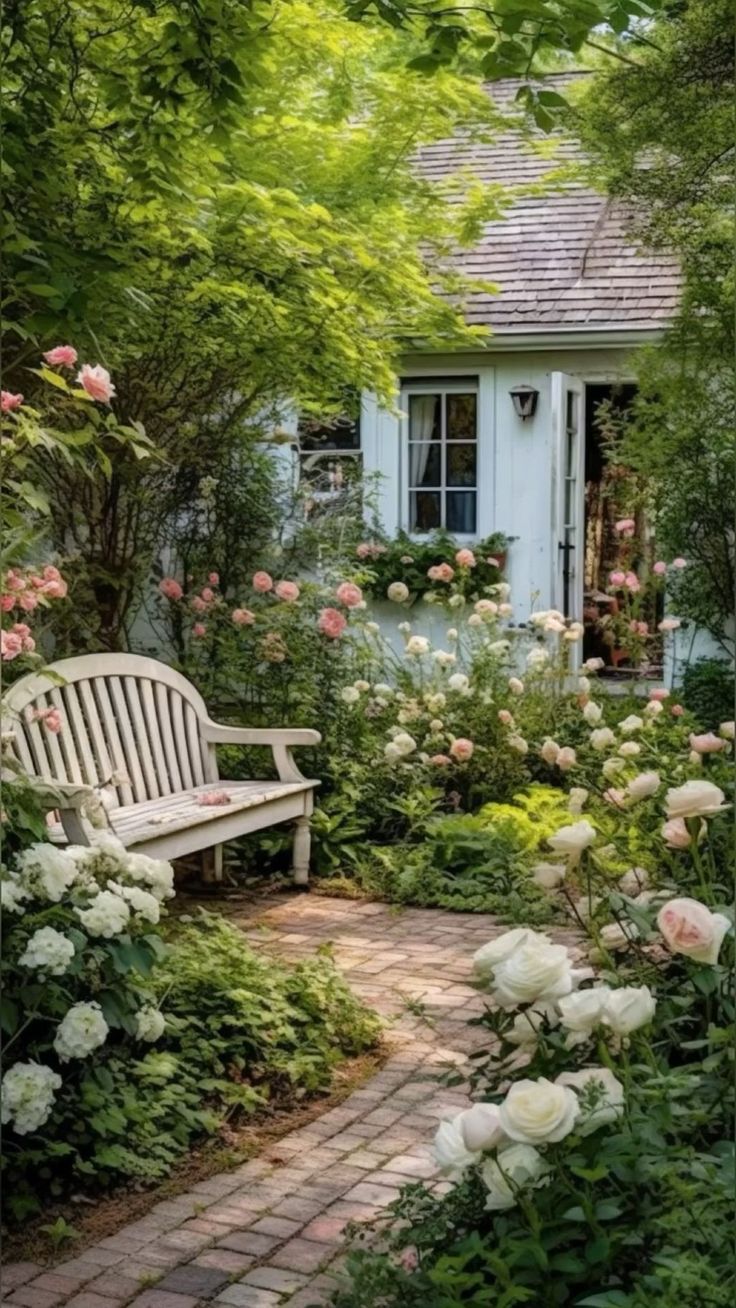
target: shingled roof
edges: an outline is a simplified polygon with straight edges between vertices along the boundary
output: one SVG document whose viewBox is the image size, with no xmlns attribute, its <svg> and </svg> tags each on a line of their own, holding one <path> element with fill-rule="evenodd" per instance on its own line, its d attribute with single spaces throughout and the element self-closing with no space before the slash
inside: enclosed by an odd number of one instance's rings
<svg viewBox="0 0 736 1308">
<path fill-rule="evenodd" d="M 496 335 L 531 334 L 588 329 L 658 329 L 670 322 L 677 305 L 680 281 L 677 261 L 673 256 L 640 248 L 633 233 L 632 211 L 579 182 L 569 181 L 542 195 L 523 195 L 513 201 L 502 220 L 488 222 L 478 246 L 455 253 L 453 264 L 470 275 L 498 284 L 498 295 L 481 292 L 470 295 L 466 316 L 470 323 L 490 326 Z M 445 180 L 465 168 L 479 179 L 516 187 L 537 183 L 562 164 L 582 157 L 579 144 L 569 139 L 560 139 L 553 154 L 535 151 L 534 144 L 520 130 L 508 130 L 488 144 L 456 137 L 422 147 L 419 159 L 420 170 L 428 179 Z M 513 111 L 513 101 L 522 83 L 515 78 L 495 82 L 488 90 L 500 110 Z M 563 73 L 544 78 L 544 85 L 559 90 L 586 73 Z"/>
</svg>

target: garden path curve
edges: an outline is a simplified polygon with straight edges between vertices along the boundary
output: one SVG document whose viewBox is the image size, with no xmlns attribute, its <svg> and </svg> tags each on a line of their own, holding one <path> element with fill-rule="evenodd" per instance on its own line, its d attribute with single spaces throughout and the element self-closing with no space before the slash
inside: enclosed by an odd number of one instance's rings
<svg viewBox="0 0 736 1308">
<path fill-rule="evenodd" d="M 308 956 L 330 941 L 336 962 L 355 992 L 385 1017 L 391 1054 L 380 1070 L 339 1105 L 268 1146 L 247 1163 L 196 1184 L 177 1197 L 157 1203 L 145 1216 L 49 1270 L 27 1263 L 7 1266 L 2 1273 L 5 1302 L 23 1308 L 196 1308 L 209 1302 L 227 1308 L 303 1308 L 326 1303 L 340 1265 L 344 1226 L 372 1216 L 395 1197 L 404 1183 L 421 1178 L 440 1186 L 429 1150 L 437 1120 L 468 1105 L 465 1093 L 437 1085 L 437 1071 L 451 1061 L 460 1061 L 485 1034 L 466 1023 L 482 1009 L 483 1001 L 470 985 L 472 952 L 503 929 L 488 915 L 413 909 L 304 894 L 257 901 L 227 910 L 255 947 L 292 961 Z M 556 931 L 556 936 L 574 944 L 574 933 Z"/>
</svg>

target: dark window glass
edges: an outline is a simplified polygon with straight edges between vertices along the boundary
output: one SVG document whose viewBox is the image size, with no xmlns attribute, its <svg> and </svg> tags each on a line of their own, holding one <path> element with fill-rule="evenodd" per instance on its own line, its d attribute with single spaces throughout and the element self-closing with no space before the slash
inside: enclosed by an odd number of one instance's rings
<svg viewBox="0 0 736 1308">
<path fill-rule="evenodd" d="M 457 444 L 448 444 L 446 452 L 446 483 L 448 487 L 476 487 L 476 468 L 477 446 L 473 444 Z"/>
<path fill-rule="evenodd" d="M 422 444 L 412 443 L 409 447 L 409 481 L 410 487 L 441 487 L 441 445 L 437 443 L 430 443 Z"/>
<path fill-rule="evenodd" d="M 305 452 L 314 452 L 335 450 L 347 451 L 360 449 L 360 418 L 345 415 L 324 419 L 300 418 L 298 425 L 298 437 L 300 449 Z"/>
<path fill-rule="evenodd" d="M 455 394 L 449 393 L 446 400 L 447 408 L 447 441 L 460 440 L 475 440 L 477 433 L 477 394 Z"/>
<path fill-rule="evenodd" d="M 476 492 L 469 492 L 447 491 L 446 496 L 446 527 L 449 532 L 464 534 L 474 534 L 476 530 Z"/>
<path fill-rule="evenodd" d="M 410 513 L 411 525 L 410 530 L 420 532 L 433 530 L 441 526 L 441 492 L 416 491 L 410 493 Z"/>
</svg>

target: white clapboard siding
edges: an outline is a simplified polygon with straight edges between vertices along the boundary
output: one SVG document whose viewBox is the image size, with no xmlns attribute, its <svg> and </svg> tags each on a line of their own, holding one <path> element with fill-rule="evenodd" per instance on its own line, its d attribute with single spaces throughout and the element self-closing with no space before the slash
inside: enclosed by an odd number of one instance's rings
<svg viewBox="0 0 736 1308">
<path fill-rule="evenodd" d="M 254 729 L 220 726 L 210 720 L 202 697 L 182 675 L 155 660 L 134 655 L 101 654 L 60 661 L 44 674 L 30 674 L 11 687 L 3 704 L 3 729 L 13 733 L 15 752 L 25 771 L 57 785 L 114 791 L 108 824 L 125 846 L 160 857 L 177 857 L 283 821 L 296 821 L 294 872 L 299 883 L 308 879 L 309 824 L 316 782 L 302 777 L 291 755 L 290 746 L 318 744 L 319 733 L 304 729 Z M 218 742 L 270 747 L 280 780 L 219 781 L 216 748 Z M 38 710 L 56 707 L 63 718 L 61 732 L 52 734 L 37 717 Z M 225 803 L 201 804 L 201 797 L 216 789 L 228 796 Z M 60 822 L 50 829 L 52 840 L 65 840 L 63 807 Z M 85 817 L 81 826 L 89 838 L 93 831 Z"/>
</svg>

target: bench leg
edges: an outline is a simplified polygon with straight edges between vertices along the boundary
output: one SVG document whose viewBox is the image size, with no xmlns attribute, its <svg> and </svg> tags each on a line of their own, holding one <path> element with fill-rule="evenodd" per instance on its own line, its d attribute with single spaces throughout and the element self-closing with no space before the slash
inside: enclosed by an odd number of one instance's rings
<svg viewBox="0 0 736 1308">
<path fill-rule="evenodd" d="M 292 864 L 294 881 L 296 885 L 307 885 L 309 880 L 309 870 L 311 839 L 310 826 L 310 820 L 308 816 L 303 816 L 296 819 L 294 826 L 293 860 Z"/>
<path fill-rule="evenodd" d="M 223 878 L 223 845 L 217 845 L 202 851 L 202 881 L 207 884 L 220 883 Z"/>
</svg>

